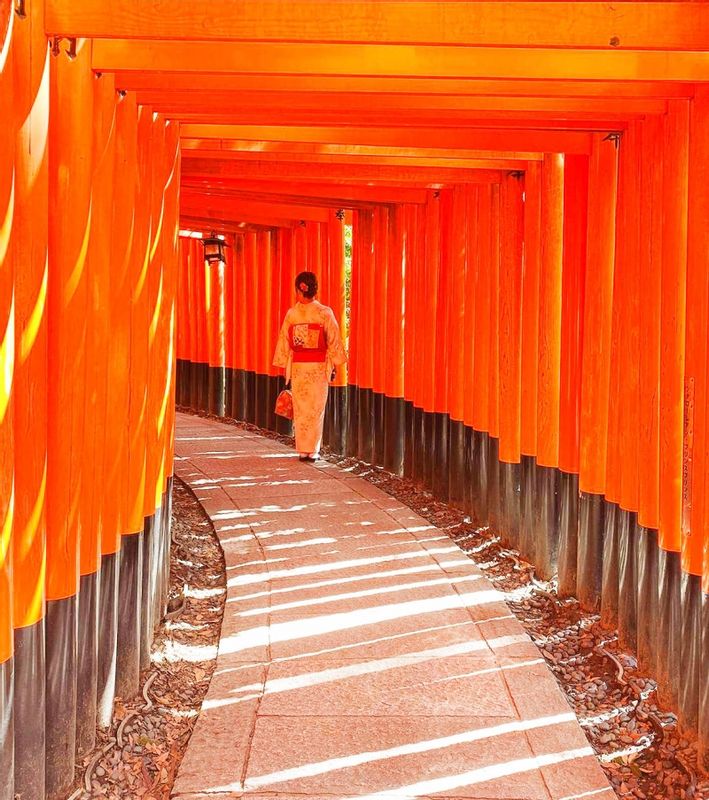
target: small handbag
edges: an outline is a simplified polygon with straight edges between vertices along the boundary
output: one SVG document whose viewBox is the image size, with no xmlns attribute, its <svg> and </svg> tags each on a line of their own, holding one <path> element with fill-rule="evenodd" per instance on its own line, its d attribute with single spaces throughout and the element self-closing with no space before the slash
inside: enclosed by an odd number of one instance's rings
<svg viewBox="0 0 709 800">
<path fill-rule="evenodd" d="M 293 420 L 293 401 L 291 392 L 288 388 L 284 388 L 279 394 L 276 400 L 275 407 L 275 414 L 276 414 L 290 420 Z"/>
</svg>

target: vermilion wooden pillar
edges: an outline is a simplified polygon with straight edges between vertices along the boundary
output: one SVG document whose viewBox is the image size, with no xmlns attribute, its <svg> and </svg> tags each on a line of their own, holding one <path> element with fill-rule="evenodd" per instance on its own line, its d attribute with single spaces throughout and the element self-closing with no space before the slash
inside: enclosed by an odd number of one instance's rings
<svg viewBox="0 0 709 800">
<path fill-rule="evenodd" d="M 28 800 L 45 800 L 45 603 L 47 452 L 47 299 L 48 153 L 45 144 L 49 113 L 46 94 L 49 65 L 48 45 L 44 30 L 44 9 L 42 3 L 33 3 L 24 19 L 15 15 L 11 58 L 15 61 L 13 106 L 16 119 L 25 121 L 15 129 L 15 196 L 12 232 L 16 261 L 21 260 L 22 268 L 15 273 L 15 331 L 14 426 L 15 440 L 23 443 L 15 452 L 15 500 L 13 537 L 15 684 L 15 792 Z"/>
<path fill-rule="evenodd" d="M 689 113 L 688 100 L 670 101 L 668 113 L 665 119 L 664 145 L 663 225 L 660 329 L 661 333 L 660 368 L 660 493 L 659 497 L 660 585 L 660 623 L 657 668 L 661 686 L 661 696 L 667 701 L 677 702 L 680 692 L 682 620 L 682 607 L 691 604 L 692 586 L 682 586 L 681 563 L 682 482 L 684 441 L 685 371 L 685 311 L 686 305 Z"/>
<path fill-rule="evenodd" d="M 7 800 L 14 798 L 13 750 L 14 741 L 13 724 L 13 619 L 11 538 L 13 527 L 14 495 L 14 452 L 12 389 L 15 356 L 14 281 L 14 267 L 15 255 L 10 242 L 14 209 L 15 152 L 15 127 L 13 115 L 13 62 L 10 48 L 13 34 L 13 11 L 7 3 L 0 11 L 0 100 L 11 118 L 5 121 L 0 132 L 0 373 L 6 377 L 0 384 L 0 799 Z"/>
<path fill-rule="evenodd" d="M 543 161 L 541 220 L 542 241 L 539 290 L 539 365 L 537 395 L 537 490 L 538 513 L 535 541 L 536 564 L 541 575 L 549 579 L 555 570 L 558 554 L 557 506 L 556 508 L 559 447 L 559 428 L 561 333 L 561 303 L 562 293 L 564 156 L 559 154 L 546 154 Z"/>
<path fill-rule="evenodd" d="M 123 535 L 131 532 L 129 524 L 129 460 L 131 377 L 131 302 L 134 289 L 132 267 L 137 175 L 137 109 L 133 94 L 118 99 L 115 120 L 115 173 L 122 177 L 112 189 L 112 234 L 109 279 L 110 304 L 108 310 L 110 333 L 110 346 L 107 353 L 107 399 L 111 412 L 107 414 L 104 448 L 104 470 L 106 485 L 112 489 L 102 522 L 101 551 L 101 571 L 99 615 L 101 620 L 98 668 L 97 709 L 98 722 L 101 727 L 109 727 L 112 718 L 119 656 L 119 600 L 121 545 Z"/>
<path fill-rule="evenodd" d="M 479 484 L 475 458 L 478 433 L 474 428 L 475 396 L 477 389 L 475 378 L 476 303 L 478 274 L 477 265 L 477 219 L 479 190 L 478 186 L 467 186 L 464 193 L 465 215 L 464 240 L 465 256 L 464 310 L 463 329 L 464 333 L 462 349 L 463 359 L 462 381 L 464 394 L 463 401 L 463 420 L 465 428 L 464 467 L 465 482 L 463 503 L 467 514 L 475 515 L 475 490 Z"/>
<path fill-rule="evenodd" d="M 77 43 L 77 56 L 71 61 L 64 51 L 51 61 L 49 147 L 49 257 L 48 306 L 49 334 L 47 519 L 47 756 L 46 791 L 49 798 L 62 797 L 73 780 L 76 714 L 79 547 L 81 507 L 91 489 L 90 475 L 84 473 L 86 378 L 86 334 L 89 282 L 86 262 L 91 207 L 93 82 L 89 41 Z"/>
<path fill-rule="evenodd" d="M 600 601 L 603 545 L 604 497 L 606 487 L 606 468 L 610 372 L 611 318 L 613 290 L 613 268 L 615 256 L 615 222 L 617 187 L 617 150 L 614 142 L 595 133 L 589 173 L 589 198 L 595 198 L 589 205 L 584 312 L 580 433 L 580 490 L 577 592 L 582 605 L 597 609 Z"/>
<path fill-rule="evenodd" d="M 524 175 L 515 173 L 504 175 L 500 190 L 500 236 L 499 307 L 499 349 L 498 356 L 499 384 L 498 388 L 499 418 L 499 432 L 500 518 L 502 535 L 515 546 L 519 545 L 521 514 L 519 486 L 521 482 L 521 393 L 522 341 L 521 337 L 524 224 L 523 196 L 524 190 Z"/>
<path fill-rule="evenodd" d="M 558 570 L 559 592 L 563 595 L 576 594 L 578 510 L 579 435 L 585 270 L 587 233 L 589 160 L 587 156 L 567 156 L 564 165 L 564 241 L 563 245 L 560 374 L 559 491 L 559 549 Z"/>
<path fill-rule="evenodd" d="M 525 178 L 524 224 L 524 261 L 522 281 L 521 343 L 520 440 L 521 464 L 521 518 L 519 544 L 520 550 L 527 559 L 534 562 L 536 489 L 538 349 L 539 345 L 539 275 L 541 256 L 541 240 L 542 164 L 538 162 L 528 162 Z"/>
<path fill-rule="evenodd" d="M 706 655 L 709 650 L 709 621 L 706 610 L 706 593 L 702 588 L 703 563 L 709 540 L 707 533 L 707 499 L 703 486 L 707 465 L 707 411 L 709 311 L 709 275 L 706 268 L 706 256 L 709 251 L 705 220 L 709 205 L 709 192 L 706 181 L 709 164 L 709 151 L 704 133 L 709 115 L 709 95 L 703 86 L 690 103 L 689 134 L 688 138 L 686 316 L 682 474 L 681 542 L 682 580 L 682 626 L 680 650 L 682 681 L 680 692 L 680 722 L 687 729 L 700 732 L 701 747 L 706 749 L 709 732 L 709 693 L 706 689 L 707 674 Z"/>
<path fill-rule="evenodd" d="M 687 616 L 694 641 L 686 645 L 695 648 L 695 653 L 685 653 L 683 663 L 696 664 L 696 707 L 689 691 L 683 705 L 684 718 L 693 725 L 692 712 L 696 709 L 701 758 L 705 767 L 709 764 L 707 749 L 709 745 L 709 609 L 707 601 L 709 593 L 709 507 L 706 500 L 709 487 L 709 459 L 707 454 L 709 431 L 709 349 L 707 343 L 709 332 L 709 275 L 706 269 L 706 256 L 709 251 L 709 235 L 706 224 L 709 213 L 709 142 L 704 134 L 709 123 L 709 91 L 703 86 L 697 87 L 690 111 L 690 125 L 688 194 L 687 311 L 686 330 L 685 393 L 693 391 L 693 438 L 686 440 L 683 500 L 683 569 L 695 584 L 702 580 L 699 614 L 700 624 L 691 621 L 696 616 L 696 608 L 689 607 Z"/>
<path fill-rule="evenodd" d="M 93 85 L 93 123 L 90 231 L 86 269 L 89 283 L 87 324 L 86 379 L 86 425 L 83 469 L 87 479 L 82 486 L 80 553 L 80 571 L 77 706 L 77 754 L 82 755 L 92 750 L 95 743 L 99 646 L 111 644 L 100 641 L 99 630 L 104 624 L 99 614 L 100 602 L 102 532 L 105 528 L 106 537 L 114 542 L 118 532 L 109 528 L 116 516 L 110 512 L 116 500 L 112 492 L 105 490 L 106 477 L 103 471 L 107 417 L 107 367 L 111 343 L 110 318 L 110 257 L 105 257 L 112 250 L 115 149 L 116 94 L 113 75 L 107 75 L 95 79 Z M 108 581 L 113 577 L 107 574 L 104 586 Z"/>
<path fill-rule="evenodd" d="M 150 163 L 153 119 L 151 109 L 140 105 L 137 109 L 136 152 L 135 211 L 129 273 L 130 297 L 129 343 L 130 353 L 129 418 L 127 501 L 127 510 L 121 545 L 119 594 L 118 649 L 116 684 L 116 694 L 129 697 L 137 692 L 139 685 L 142 612 L 144 602 L 143 589 L 144 533 L 147 428 L 149 308 L 148 266 L 150 262 L 150 232 L 152 201 L 152 183 L 150 179 Z"/>
<path fill-rule="evenodd" d="M 389 237 L 390 208 L 386 206 L 379 206 L 374 210 L 373 235 L 372 294 L 371 306 L 364 311 L 371 325 L 372 373 L 371 397 L 372 407 L 373 462 L 380 466 L 384 466 L 385 452 L 385 399 L 386 359 L 378 356 L 375 351 L 377 347 L 374 342 L 383 343 L 385 352 L 389 348 L 387 323 L 388 303 L 387 280 L 391 251 Z"/>
<path fill-rule="evenodd" d="M 641 314 L 640 321 L 640 385 L 639 464 L 637 557 L 636 561 L 637 579 L 637 650 L 639 662 L 651 673 L 655 672 L 656 638 L 658 623 L 658 552 L 657 541 L 659 522 L 659 390 L 662 228 L 663 163 L 662 154 L 662 118 L 650 117 L 643 123 L 640 221 L 640 261 L 643 278 L 639 285 Z"/>
<path fill-rule="evenodd" d="M 490 314 L 489 310 L 492 300 L 488 242 L 491 226 L 491 194 L 488 187 L 480 187 L 473 240 L 474 245 L 471 251 L 475 255 L 477 277 L 475 299 L 475 342 L 473 358 L 474 382 L 473 426 L 476 432 L 474 455 L 474 473 L 477 477 L 473 500 L 473 512 L 476 520 L 483 524 L 488 523 L 488 477 L 491 468 L 488 455 L 489 424 L 490 368 Z"/>
</svg>

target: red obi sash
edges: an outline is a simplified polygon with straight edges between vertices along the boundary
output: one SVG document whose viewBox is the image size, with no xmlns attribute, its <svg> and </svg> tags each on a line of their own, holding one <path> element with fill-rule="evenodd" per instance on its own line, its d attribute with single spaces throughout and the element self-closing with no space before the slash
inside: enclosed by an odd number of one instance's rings
<svg viewBox="0 0 709 800">
<path fill-rule="evenodd" d="M 327 347 L 324 328 L 320 323 L 298 323 L 290 325 L 290 336 L 293 353 L 293 363 L 325 362 L 327 353 Z"/>
</svg>

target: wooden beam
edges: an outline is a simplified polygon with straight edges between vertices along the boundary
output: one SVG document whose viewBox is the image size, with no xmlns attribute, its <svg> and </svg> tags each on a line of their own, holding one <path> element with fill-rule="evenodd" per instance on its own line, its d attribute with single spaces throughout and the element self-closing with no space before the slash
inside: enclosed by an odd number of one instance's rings
<svg viewBox="0 0 709 800">
<path fill-rule="evenodd" d="M 279 200 L 296 204 L 316 204 L 338 207 L 359 204 L 376 204 L 409 203 L 418 204 L 425 203 L 427 199 L 427 189 L 407 186 L 326 184 L 273 181 L 247 181 L 227 178 L 207 179 L 197 177 L 183 176 L 181 185 L 189 190 L 196 189 L 213 190 L 232 193 L 257 202 L 275 202 Z"/>
<path fill-rule="evenodd" d="M 183 153 L 193 156 L 218 160 L 315 163 L 345 165 L 357 165 L 444 168 L 513 170 L 524 168 L 526 160 L 506 159 L 495 159 L 428 157 L 352 155 L 333 155 L 313 153 L 288 153 L 266 152 L 197 149 L 190 149 L 183 144 Z"/>
<path fill-rule="evenodd" d="M 230 40 L 276 42 L 328 42 L 428 44 L 578 48 L 615 48 L 683 50 L 709 49 L 709 9 L 705 3 L 687 2 L 493 2 L 422 0 L 373 0 L 343 4 L 296 0 L 292 2 L 242 1 L 236 6 L 231 0 L 110 0 L 46 0 L 46 31 L 51 34 L 92 37 L 169 40 Z"/>
<path fill-rule="evenodd" d="M 203 216 L 218 216 L 224 218 L 238 219 L 257 216 L 262 219 L 270 217 L 294 220 L 304 220 L 319 222 L 327 222 L 329 218 L 329 209 L 310 205 L 301 205 L 284 202 L 259 202 L 240 199 L 235 194 L 204 191 L 200 191 L 190 188 L 184 188 L 180 200 L 180 207 L 181 213 L 201 212 Z"/>
<path fill-rule="evenodd" d="M 462 130 L 439 129 L 435 127 L 425 128 L 357 128 L 300 127 L 207 125 L 184 125 L 181 129 L 182 136 L 189 138 L 237 139 L 241 140 L 306 142 L 328 144 L 410 147 L 449 148 L 476 150 L 589 153 L 591 146 L 591 134 L 581 132 L 535 131 L 502 130 L 498 129 Z"/>
<path fill-rule="evenodd" d="M 444 114 L 434 111 L 358 113 L 352 115 L 345 112 L 335 113 L 325 110 L 314 112 L 292 112 L 286 109 L 245 112 L 239 110 L 228 112 L 218 109 L 196 113 L 188 111 L 178 111 L 165 116 L 183 124 L 248 125 L 302 127 L 345 127 L 380 128 L 435 127 L 441 129 L 512 129 L 604 131 L 625 129 L 630 120 L 642 119 L 645 115 L 613 113 L 600 118 L 595 114 L 585 115 L 580 113 L 565 115 L 555 112 L 548 117 L 542 112 L 500 112 L 492 113 L 468 111 Z"/>
<path fill-rule="evenodd" d="M 534 97 L 547 97 L 680 98 L 693 96 L 694 86 L 690 83 L 658 81 L 617 81 L 613 82 L 568 80 L 521 80 L 501 79 L 401 77 L 268 75 L 224 75 L 185 73 L 128 72 L 118 70 L 116 74 L 116 84 L 119 88 L 131 90 L 218 92 L 231 92 L 248 93 L 265 91 L 323 93 L 345 92 L 370 96 L 380 94 L 430 95 Z"/>
<path fill-rule="evenodd" d="M 499 170 L 478 170 L 357 165 L 341 166 L 326 164 L 225 161 L 221 162 L 210 159 L 182 157 L 182 172 L 183 176 L 229 177 L 240 178 L 244 180 L 273 179 L 288 181 L 331 183 L 383 182 L 424 185 L 454 183 L 464 183 L 487 184 L 500 182 Z"/>
<path fill-rule="evenodd" d="M 379 45 L 353 44 L 307 44 L 208 42 L 135 41 L 127 39 L 97 39 L 93 47 L 93 69 L 101 72 L 119 70 L 229 74 L 277 74 L 460 78 L 577 80 L 631 81 L 635 80 L 703 82 L 709 80 L 709 58 L 702 51 L 622 50 L 605 51 L 585 49 L 568 50 L 547 48 L 538 49 L 482 47 Z"/>
<path fill-rule="evenodd" d="M 307 142 L 296 142 L 262 141 L 231 139 L 204 139 L 183 137 L 181 141 L 183 150 L 222 152 L 226 158 L 232 152 L 238 157 L 241 153 L 282 155 L 284 160 L 292 160 L 287 157 L 292 154 L 306 157 L 319 155 L 340 156 L 420 158 L 484 160 L 512 159 L 525 161 L 542 160 L 543 155 L 535 152 L 509 152 L 493 150 L 477 150 L 473 152 L 465 149 L 448 148 L 443 152 L 436 148 L 327 144 Z M 472 163 L 470 167 L 485 166 L 485 164 Z"/>
<path fill-rule="evenodd" d="M 502 113 L 553 115 L 579 119 L 598 119 L 609 114 L 616 114 L 627 119 L 631 115 L 663 114 L 668 110 L 665 99 L 616 97 L 577 97 L 444 95 L 428 94 L 407 95 L 387 93 L 373 94 L 346 92 L 242 92 L 164 89 L 160 90 L 142 90 L 137 93 L 137 102 L 148 105 L 168 116 L 174 116 L 185 113 L 206 113 L 220 115 L 226 113 L 263 114 L 274 109 L 286 109 L 290 112 L 347 113 L 351 118 L 362 113 L 403 112 L 411 114 L 417 111 L 432 112 L 475 112 L 478 119 Z"/>
<path fill-rule="evenodd" d="M 286 220 L 281 221 L 281 224 L 261 224 L 249 222 L 220 219 L 205 217 L 186 215 L 180 215 L 180 227 L 181 229 L 205 232 L 230 233 L 243 233 L 249 231 L 271 230 L 278 227 L 293 228 L 298 224 L 292 221 Z"/>
</svg>

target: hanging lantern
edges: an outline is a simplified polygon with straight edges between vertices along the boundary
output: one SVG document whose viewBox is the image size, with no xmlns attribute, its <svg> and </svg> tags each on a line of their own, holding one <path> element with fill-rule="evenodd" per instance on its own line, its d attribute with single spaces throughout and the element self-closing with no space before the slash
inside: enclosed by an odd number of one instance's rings
<svg viewBox="0 0 709 800">
<path fill-rule="evenodd" d="M 208 265 L 225 262 L 225 250 L 227 246 L 223 238 L 212 232 L 210 236 L 203 239 L 202 242 L 204 249 L 204 258 Z"/>
</svg>

